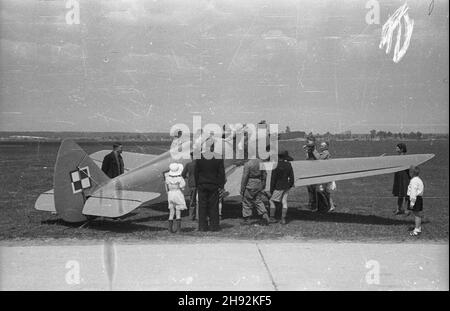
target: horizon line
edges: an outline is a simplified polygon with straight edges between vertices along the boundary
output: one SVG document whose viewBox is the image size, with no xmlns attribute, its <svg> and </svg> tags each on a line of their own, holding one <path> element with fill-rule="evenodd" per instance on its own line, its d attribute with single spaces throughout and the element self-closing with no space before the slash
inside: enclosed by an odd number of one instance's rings
<svg viewBox="0 0 450 311">
<path fill-rule="evenodd" d="M 0 130 L 0 133 L 15 133 L 13 132 L 28 133 L 38 132 L 45 133 L 116 133 L 139 134 L 148 133 L 157 134 L 170 134 L 170 132 L 149 131 L 145 132 L 127 131 L 61 131 L 39 130 Z M 351 132 L 351 134 L 366 134 L 370 135 L 370 130 L 367 132 L 354 132 L 350 130 L 334 133 L 329 131 L 322 133 L 310 131 L 300 130 L 292 130 L 288 133 L 302 132 L 307 133 L 313 133 L 313 135 L 325 135 L 329 132 L 332 135 L 343 135 L 348 134 L 345 132 Z M 413 131 L 399 132 L 395 131 L 383 130 L 379 130 L 373 129 L 378 132 L 381 131 L 387 132 L 391 132 L 392 134 L 396 134 L 400 133 L 405 134 L 421 132 L 423 134 L 449 134 L 449 132 L 431 132 Z M 278 132 L 285 134 L 285 131 Z"/>
</svg>

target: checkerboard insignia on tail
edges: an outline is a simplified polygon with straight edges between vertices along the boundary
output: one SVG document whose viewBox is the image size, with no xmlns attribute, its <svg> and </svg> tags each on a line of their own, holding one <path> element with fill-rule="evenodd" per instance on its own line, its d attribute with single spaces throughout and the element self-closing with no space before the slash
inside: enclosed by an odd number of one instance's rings
<svg viewBox="0 0 450 311">
<path fill-rule="evenodd" d="M 56 212 L 65 222 L 82 222 L 87 220 L 88 216 L 109 217 L 113 218 L 123 216 L 139 206 L 144 202 L 159 196 L 160 193 L 136 191 L 129 189 L 125 183 L 118 178 L 110 179 L 80 146 L 70 139 L 66 139 L 61 144 L 57 156 L 53 179 L 54 189 L 43 193 L 37 200 L 35 204 L 35 209 L 45 211 Z"/>
</svg>

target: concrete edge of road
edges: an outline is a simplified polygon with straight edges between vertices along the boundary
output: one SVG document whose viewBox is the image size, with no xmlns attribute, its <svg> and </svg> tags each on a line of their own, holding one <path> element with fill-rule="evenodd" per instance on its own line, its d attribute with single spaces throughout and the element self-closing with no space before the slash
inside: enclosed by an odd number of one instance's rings
<svg viewBox="0 0 450 311">
<path fill-rule="evenodd" d="M 334 243 L 339 244 L 414 244 L 441 245 L 449 245 L 449 240 L 427 240 L 419 239 L 397 240 L 378 240 L 374 239 L 348 240 L 318 239 L 281 238 L 277 239 L 236 239 L 226 238 L 204 237 L 195 238 L 189 237 L 178 236 L 171 239 L 166 238 L 162 239 L 134 239 L 120 238 L 92 239 L 62 238 L 32 239 L 24 239 L 0 240 L 0 247 L 33 246 L 61 246 L 74 245 L 81 246 L 100 245 L 105 243 L 105 241 L 111 241 L 115 243 L 126 245 L 133 244 L 139 245 L 148 244 L 156 244 L 154 245 L 168 244 L 172 245 L 177 244 L 192 244 L 231 243 L 241 244 L 246 243 L 264 244 L 277 243 L 315 243 L 330 244 Z"/>
<path fill-rule="evenodd" d="M 129 290 L 133 289 L 148 290 L 243 290 L 250 289 L 276 291 L 297 290 L 448 290 L 448 243 L 350 243 L 320 240 L 305 241 L 261 240 L 240 240 L 236 243 L 224 240 L 220 243 L 144 243 L 95 240 L 87 244 L 28 245 L 5 247 L 0 247 L 0 268 L 3 282 L 0 286 L 1 290 L 32 290 L 36 289 L 49 290 L 106 290 L 110 288 Z"/>
</svg>

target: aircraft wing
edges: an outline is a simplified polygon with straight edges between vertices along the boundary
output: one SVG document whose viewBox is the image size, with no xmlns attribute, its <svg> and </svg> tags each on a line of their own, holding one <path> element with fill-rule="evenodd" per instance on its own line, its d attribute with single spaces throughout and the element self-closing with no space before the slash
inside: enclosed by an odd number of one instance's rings
<svg viewBox="0 0 450 311">
<path fill-rule="evenodd" d="M 226 176 L 225 191 L 229 193 L 227 197 L 232 197 L 241 195 L 240 194 L 240 187 L 243 170 L 243 166 L 235 166 L 233 165 L 229 167 L 225 170 Z"/>
<path fill-rule="evenodd" d="M 414 155 L 392 156 L 372 157 L 346 158 L 325 160 L 307 161 L 292 161 L 291 163 L 293 168 L 296 187 L 314 184 L 326 183 L 334 181 L 349 179 L 366 177 L 383 174 L 388 174 L 407 169 L 412 165 L 419 165 L 433 158 L 435 154 L 418 154 Z M 240 185 L 243 171 L 243 167 L 241 166 L 229 170 L 227 173 L 227 182 L 224 189 L 229 192 L 230 197 L 239 195 L 240 191 Z M 270 189 L 270 183 L 271 173 L 269 170 L 265 187 L 267 191 Z M 277 165 L 274 163 L 267 163 L 267 165 Z"/>
<path fill-rule="evenodd" d="M 125 167 L 124 170 L 127 171 L 135 168 L 139 166 L 156 158 L 159 155 L 128 152 L 123 151 L 121 155 L 123 159 Z M 104 157 L 112 151 L 110 150 L 102 150 L 89 155 L 89 156 L 101 169 L 102 162 Z"/>
<path fill-rule="evenodd" d="M 419 165 L 433 158 L 435 154 L 418 154 L 416 155 L 390 156 L 374 157 L 349 158 L 309 161 L 295 161 L 291 162 L 294 171 L 295 187 L 315 184 L 326 183 L 336 181 L 392 173 L 407 169 L 412 165 Z"/>
<path fill-rule="evenodd" d="M 154 199 L 160 196 L 160 193 L 152 192 L 118 190 L 114 189 L 114 184 L 109 184 L 95 191 L 85 203 L 83 209 L 83 214 L 88 215 L 107 217 L 120 217 L 134 210 L 144 202 Z"/>
</svg>

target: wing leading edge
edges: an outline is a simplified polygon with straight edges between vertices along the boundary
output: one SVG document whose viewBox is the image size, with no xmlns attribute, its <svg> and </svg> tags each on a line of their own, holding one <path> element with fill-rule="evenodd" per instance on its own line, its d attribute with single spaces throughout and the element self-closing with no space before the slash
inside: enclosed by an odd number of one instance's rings
<svg viewBox="0 0 450 311">
<path fill-rule="evenodd" d="M 295 179 L 295 186 L 303 186 L 313 184 L 325 183 L 334 181 L 366 177 L 384 174 L 388 174 L 407 169 L 412 165 L 419 165 L 433 158 L 435 154 L 417 154 L 415 155 L 392 156 L 374 157 L 348 158 L 326 160 L 308 161 L 295 161 L 291 162 L 293 167 Z"/>
<path fill-rule="evenodd" d="M 393 156 L 373 157 L 347 158 L 336 159 L 311 161 L 291 161 L 294 172 L 296 187 L 342 180 L 366 177 L 384 174 L 388 174 L 407 169 L 412 165 L 419 165 L 433 158 L 435 154 L 418 154 L 414 155 Z M 230 197 L 239 195 L 240 189 L 240 185 L 243 171 L 243 167 L 241 166 L 229 171 L 227 175 L 227 182 L 224 188 L 230 193 Z M 269 190 L 271 174 L 269 170 L 266 185 L 266 190 Z"/>
</svg>

